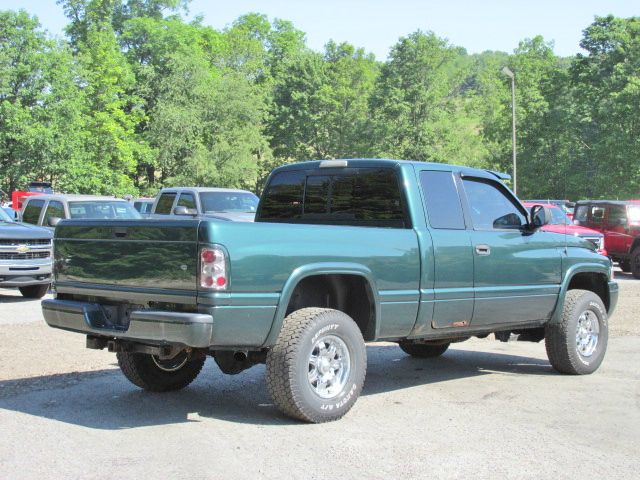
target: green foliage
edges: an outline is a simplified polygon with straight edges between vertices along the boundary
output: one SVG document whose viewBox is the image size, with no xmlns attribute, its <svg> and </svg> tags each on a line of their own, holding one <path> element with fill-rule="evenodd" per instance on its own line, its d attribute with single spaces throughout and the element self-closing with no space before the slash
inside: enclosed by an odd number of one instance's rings
<svg viewBox="0 0 640 480">
<path fill-rule="evenodd" d="M 329 41 L 321 53 L 307 48 L 304 33 L 287 21 L 255 13 L 244 14 L 223 31 L 204 26 L 200 17 L 188 23 L 180 15 L 188 9 L 189 0 L 58 0 L 69 20 L 66 41 L 52 41 L 26 12 L 0 12 L 0 189 L 13 190 L 34 179 L 50 179 L 60 191 L 112 194 L 139 193 L 152 194 L 164 185 L 235 186 L 259 192 L 270 169 L 280 164 L 312 158 L 397 157 L 511 171 L 511 83 L 500 71 L 507 65 L 516 75 L 518 193 L 524 197 L 639 197 L 640 180 L 640 121 L 640 18 L 597 17 L 586 29 L 581 44 L 586 53 L 559 59 L 541 36 L 523 40 L 512 53 L 493 52 L 471 55 L 431 32 L 417 31 L 399 39 L 384 63 L 351 44 Z"/>
</svg>

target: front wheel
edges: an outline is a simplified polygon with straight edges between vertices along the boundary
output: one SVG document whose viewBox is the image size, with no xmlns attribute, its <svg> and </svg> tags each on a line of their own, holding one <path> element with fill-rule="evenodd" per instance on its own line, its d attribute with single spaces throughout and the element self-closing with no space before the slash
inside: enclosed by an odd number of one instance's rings
<svg viewBox="0 0 640 480">
<path fill-rule="evenodd" d="M 545 329 L 545 342 L 547 354 L 551 364 L 558 372 L 577 375 L 590 374 L 597 370 L 604 358 L 608 340 L 608 323 L 606 310 L 601 300 L 597 295 L 590 291 L 576 289 L 568 291 L 565 299 L 562 317 L 559 323 L 547 325 Z"/>
<path fill-rule="evenodd" d="M 631 257 L 630 266 L 631 272 L 634 278 L 640 279 L 640 247 L 636 247 L 633 251 Z"/>
<path fill-rule="evenodd" d="M 206 358 L 202 355 L 193 355 L 185 350 L 170 359 L 162 359 L 153 355 L 141 353 L 117 352 L 118 363 L 125 377 L 133 384 L 148 391 L 161 392 L 179 390 L 189 385 L 197 376 L 203 367 Z"/>
<path fill-rule="evenodd" d="M 43 285 L 34 285 L 19 287 L 19 290 L 23 297 L 28 298 L 38 299 L 43 297 L 47 293 L 49 288 L 49 284 L 45 284 Z"/>
<path fill-rule="evenodd" d="M 337 310 L 318 308 L 305 308 L 294 312 L 285 318 L 276 344 L 267 355 L 266 368 L 267 388 L 277 408 L 290 417 L 313 423 L 320 423 L 339 419 L 349 411 L 358 398 L 364 383 L 366 372 L 366 349 L 360 329 L 349 316 Z"/>
</svg>

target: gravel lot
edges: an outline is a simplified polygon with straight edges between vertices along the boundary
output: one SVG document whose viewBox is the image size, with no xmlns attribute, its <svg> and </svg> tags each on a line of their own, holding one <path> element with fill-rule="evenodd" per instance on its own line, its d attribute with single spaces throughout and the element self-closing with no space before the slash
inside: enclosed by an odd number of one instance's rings
<svg viewBox="0 0 640 480">
<path fill-rule="evenodd" d="M 298 424 L 280 415 L 270 402 L 263 379 L 263 365 L 234 376 L 224 376 L 210 358 L 197 381 L 180 393 L 146 394 L 127 382 L 118 370 L 113 354 L 85 349 L 83 336 L 46 328 L 37 302 L 24 300 L 14 291 L 0 289 L 0 418 L 0 479 L 43 478 L 138 478 L 142 477 L 204 479 L 265 478 L 269 479 L 522 478 L 637 478 L 640 462 L 640 326 L 640 283 L 617 271 L 621 289 L 619 305 L 611 321 L 611 333 L 608 354 L 598 373 L 583 378 L 557 375 L 548 364 L 543 344 L 475 339 L 452 347 L 443 357 L 433 360 L 412 359 L 388 342 L 368 346 L 369 365 L 365 390 L 353 410 L 341 421 L 320 425 Z"/>
</svg>

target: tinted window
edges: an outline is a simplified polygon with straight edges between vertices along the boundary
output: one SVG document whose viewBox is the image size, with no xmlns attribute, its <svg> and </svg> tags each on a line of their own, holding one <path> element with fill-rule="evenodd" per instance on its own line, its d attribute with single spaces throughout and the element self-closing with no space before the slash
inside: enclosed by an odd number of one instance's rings
<svg viewBox="0 0 640 480">
<path fill-rule="evenodd" d="M 69 203 L 70 218 L 79 219 L 137 219 L 141 218 L 140 214 L 133 207 L 130 203 L 123 201 L 76 201 Z"/>
<path fill-rule="evenodd" d="M 177 206 L 183 206 L 190 209 L 197 209 L 195 199 L 193 194 L 189 193 L 181 193 L 178 202 Z"/>
<path fill-rule="evenodd" d="M 23 222 L 33 224 L 37 224 L 41 212 L 44 205 L 44 200 L 30 200 L 24 210 L 22 216 Z"/>
<path fill-rule="evenodd" d="M 580 205 L 576 207 L 574 215 L 574 220 L 578 221 L 579 222 L 587 222 L 588 205 Z"/>
<path fill-rule="evenodd" d="M 48 223 L 49 218 L 55 217 L 63 219 L 65 218 L 65 214 L 64 207 L 62 203 L 58 201 L 50 201 L 45 212 L 45 215 L 42 223 L 46 226 Z"/>
<path fill-rule="evenodd" d="M 627 223 L 627 214 L 625 206 L 610 206 L 607 217 L 607 223 L 610 225 L 621 225 Z"/>
<path fill-rule="evenodd" d="M 326 216 L 329 212 L 329 190 L 331 181 L 331 177 L 327 176 L 313 176 L 307 178 L 304 203 L 304 214 L 305 218 L 313 218 L 314 215 L 321 215 Z"/>
<path fill-rule="evenodd" d="M 492 229 L 498 229 L 519 228 L 526 223 L 526 218 L 507 195 L 506 195 L 498 185 L 488 181 L 464 179 L 463 183 L 470 207 L 470 211 L 473 223 L 475 229 L 485 230 Z"/>
<path fill-rule="evenodd" d="M 259 214 L 255 221 L 277 221 L 299 219 L 302 214 L 302 207 L 304 190 L 305 172 L 301 171 L 290 171 L 288 172 L 280 172 L 273 177 L 263 195 Z"/>
<path fill-rule="evenodd" d="M 163 193 L 160 197 L 157 203 L 155 211 L 156 214 L 170 214 L 173 203 L 177 193 Z"/>
<path fill-rule="evenodd" d="M 250 192 L 236 191 L 222 191 L 220 192 L 202 192 L 199 194 L 203 212 L 207 213 L 224 212 L 255 213 L 259 200 L 257 196 Z"/>
<path fill-rule="evenodd" d="M 452 172 L 432 171 L 423 171 L 420 175 L 422 187 L 425 196 L 427 212 L 431 227 L 439 229 L 465 229 L 463 213 L 459 197 Z"/>
</svg>

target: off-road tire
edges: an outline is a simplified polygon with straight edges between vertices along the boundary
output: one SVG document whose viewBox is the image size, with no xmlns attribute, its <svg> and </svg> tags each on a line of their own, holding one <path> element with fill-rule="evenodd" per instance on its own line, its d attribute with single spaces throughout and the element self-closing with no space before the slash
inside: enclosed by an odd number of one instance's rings
<svg viewBox="0 0 640 480">
<path fill-rule="evenodd" d="M 409 340 L 404 340 L 399 342 L 399 347 L 407 354 L 415 357 L 426 358 L 433 358 L 438 357 L 445 353 L 449 347 L 450 343 L 439 344 L 435 345 L 431 344 L 419 343 Z"/>
<path fill-rule="evenodd" d="M 631 271 L 631 264 L 630 260 L 624 260 L 619 262 L 619 266 L 622 271 L 626 273 L 632 272 Z"/>
<path fill-rule="evenodd" d="M 346 314 L 337 310 L 318 308 L 305 308 L 296 311 L 285 318 L 275 346 L 267 353 L 266 368 L 266 377 L 268 391 L 276 407 L 286 415 L 306 422 L 319 423 L 337 420 L 346 414 L 353 406 L 360 394 L 364 383 L 366 372 L 366 348 L 361 332 L 355 322 Z M 349 359 L 349 372 L 341 390 L 330 398 L 322 398 L 315 390 L 309 378 L 310 366 L 310 357 L 316 344 L 328 337 L 337 337 L 347 347 Z"/>
<path fill-rule="evenodd" d="M 190 357 L 182 367 L 174 371 L 165 371 L 158 367 L 151 355 L 143 353 L 118 352 L 117 357 L 118 363 L 123 374 L 133 384 L 145 390 L 156 392 L 162 392 L 179 390 L 184 388 L 190 384 L 197 377 L 204 365 L 206 357 L 202 355 L 197 355 Z"/>
<path fill-rule="evenodd" d="M 545 328 L 545 345 L 549 361 L 555 370 L 562 373 L 576 375 L 590 374 L 597 370 L 605 356 L 608 338 L 608 322 L 607 313 L 601 298 L 591 291 L 576 289 L 568 291 L 566 295 L 561 319 L 559 323 L 547 324 Z M 599 331 L 597 345 L 594 352 L 588 357 L 584 357 L 578 350 L 576 334 L 578 326 L 578 320 L 581 314 L 587 311 L 592 312 L 597 317 Z"/>
<path fill-rule="evenodd" d="M 44 285 L 35 285 L 19 287 L 19 290 L 23 297 L 37 299 L 41 298 L 46 295 L 49 289 L 49 283 Z"/>
<path fill-rule="evenodd" d="M 636 247 L 633 251 L 631 255 L 630 264 L 630 269 L 632 274 L 635 279 L 640 279 L 640 247 Z"/>
</svg>

